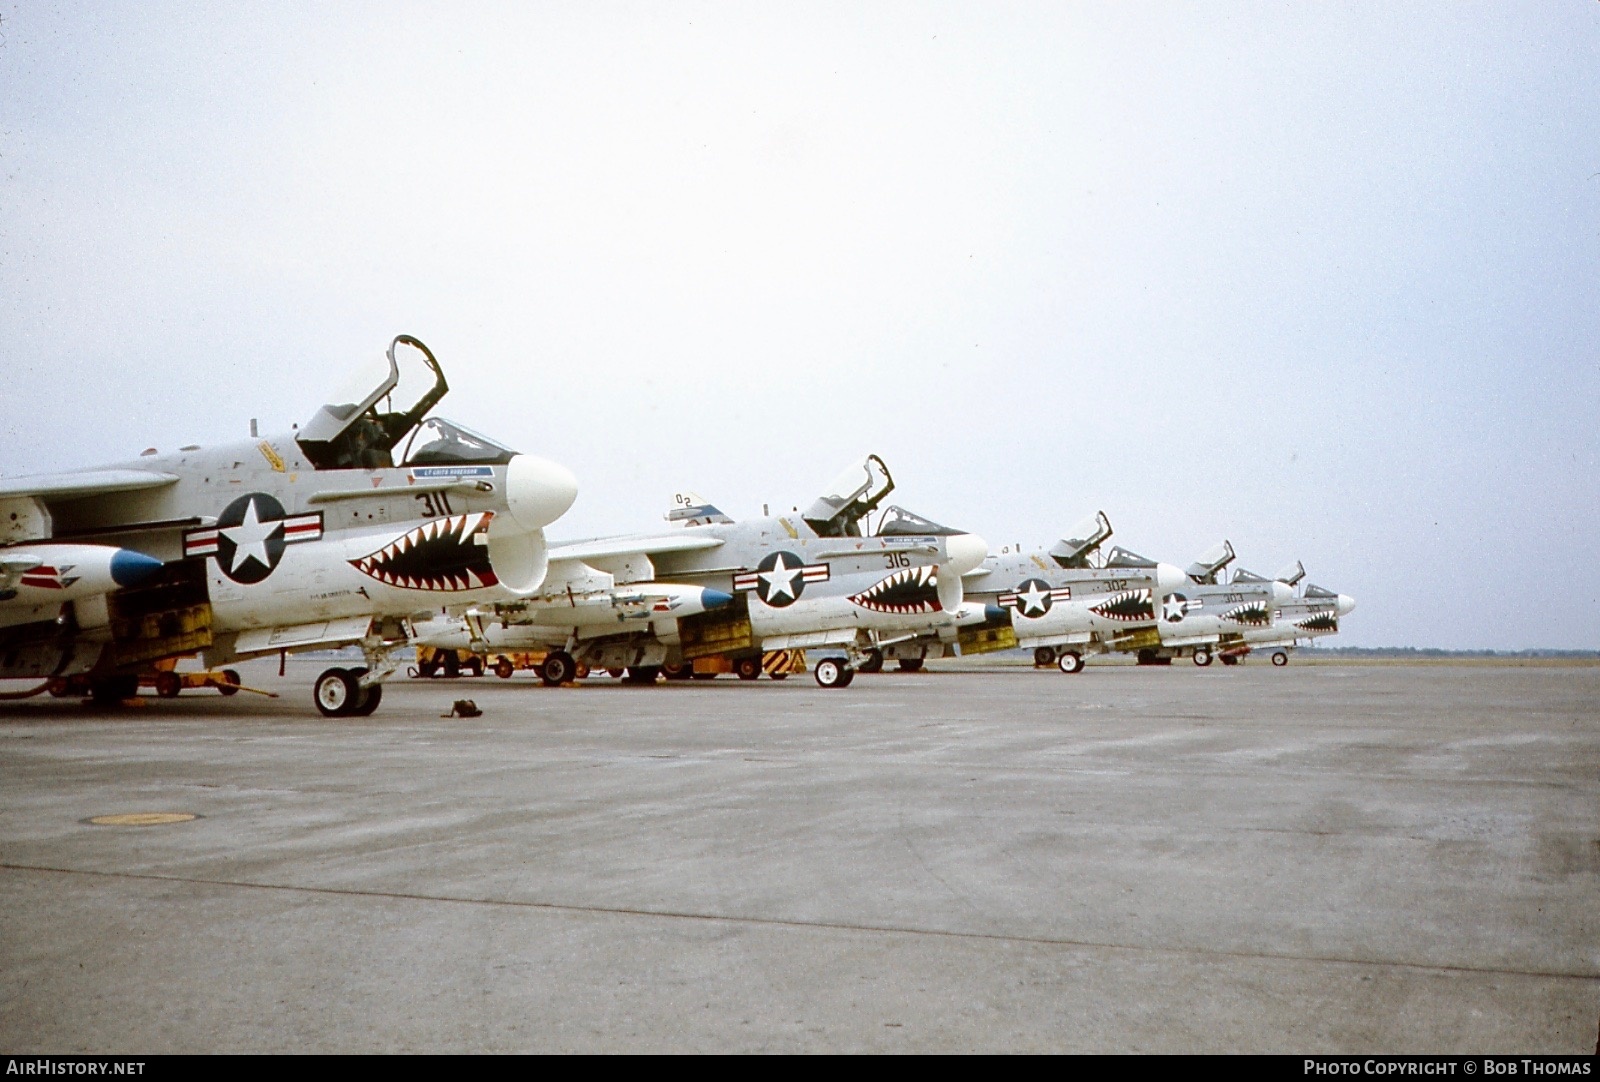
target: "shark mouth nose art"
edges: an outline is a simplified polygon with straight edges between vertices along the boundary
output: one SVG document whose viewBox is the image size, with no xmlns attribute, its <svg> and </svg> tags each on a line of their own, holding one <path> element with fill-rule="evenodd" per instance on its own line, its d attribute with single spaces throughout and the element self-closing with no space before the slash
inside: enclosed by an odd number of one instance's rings
<svg viewBox="0 0 1600 1082">
<path fill-rule="evenodd" d="M 1242 624 L 1253 626 L 1264 626 L 1271 623 L 1271 611 L 1268 605 L 1263 602 L 1251 602 L 1230 608 L 1222 614 L 1223 619 Z"/>
<path fill-rule="evenodd" d="M 1315 613 L 1301 620 L 1295 622 L 1295 627 L 1309 631 L 1338 631 L 1338 618 L 1336 612 L 1331 611 Z"/>
<path fill-rule="evenodd" d="M 1090 607 L 1090 611 L 1106 619 L 1132 622 L 1143 621 L 1154 621 L 1155 615 L 1151 590 L 1144 588 L 1119 592 L 1104 601 Z"/>
<path fill-rule="evenodd" d="M 896 572 L 864 591 L 847 598 L 850 602 L 869 611 L 897 614 L 921 614 L 942 611 L 938 597 L 936 572 L 933 566 L 921 566 Z"/>
<path fill-rule="evenodd" d="M 464 591 L 493 586 L 498 583 L 488 556 L 487 533 L 493 512 L 478 512 L 438 519 L 414 528 L 386 546 L 350 563 L 363 573 L 389 586 L 422 591 Z"/>
</svg>

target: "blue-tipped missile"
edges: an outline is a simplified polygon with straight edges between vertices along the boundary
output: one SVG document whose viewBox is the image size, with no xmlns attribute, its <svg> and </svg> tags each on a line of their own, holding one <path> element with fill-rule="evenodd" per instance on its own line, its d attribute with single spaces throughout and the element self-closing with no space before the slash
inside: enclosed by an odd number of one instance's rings
<svg viewBox="0 0 1600 1082">
<path fill-rule="evenodd" d="M 17 600 L 24 604 L 44 604 L 67 601 L 143 585 L 154 580 L 164 566 L 162 561 L 133 550 L 105 545 L 41 542 L 0 549 L 0 600 Z"/>
</svg>

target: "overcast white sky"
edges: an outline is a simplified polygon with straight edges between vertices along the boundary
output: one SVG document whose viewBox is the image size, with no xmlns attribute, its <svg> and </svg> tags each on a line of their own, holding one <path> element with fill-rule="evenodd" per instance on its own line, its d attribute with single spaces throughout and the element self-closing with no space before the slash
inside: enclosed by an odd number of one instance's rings
<svg viewBox="0 0 1600 1082">
<path fill-rule="evenodd" d="M 145 447 L 243 438 L 252 416 L 270 433 L 304 420 L 349 367 L 411 332 L 438 353 L 455 387 L 441 413 L 574 469 L 583 490 L 555 537 L 654 528 L 673 490 L 688 485 L 736 516 L 807 502 L 847 461 L 873 450 L 890 463 L 906 506 L 1005 544 L 1046 545 L 1091 511 L 1106 510 L 1123 545 L 1182 564 L 1225 536 L 1248 568 L 1267 573 L 1299 557 L 1315 582 L 1358 598 L 1341 644 L 1600 648 L 1600 435 L 1600 4 L 668 4 L 51 4 L 11 2 L 0 17 L 0 473 L 25 473 L 126 459 Z"/>
</svg>

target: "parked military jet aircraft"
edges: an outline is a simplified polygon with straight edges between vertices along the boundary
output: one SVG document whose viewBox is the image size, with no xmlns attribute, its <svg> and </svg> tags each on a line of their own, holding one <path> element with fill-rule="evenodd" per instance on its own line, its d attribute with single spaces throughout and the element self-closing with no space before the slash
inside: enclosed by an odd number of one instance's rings
<svg viewBox="0 0 1600 1082">
<path fill-rule="evenodd" d="M 1222 580 L 1222 570 L 1235 558 L 1232 546 L 1225 540 L 1187 569 L 1187 583 L 1162 595 L 1155 641 L 1124 644 L 1116 648 L 1136 652 L 1141 663 L 1166 663 L 1175 657 L 1190 656 L 1197 666 L 1208 666 L 1217 651 L 1226 651 L 1243 643 L 1246 630 L 1270 628 L 1279 605 L 1293 597 L 1292 586 L 1238 569 L 1229 580 Z"/>
<path fill-rule="evenodd" d="M 1158 618 L 1154 599 L 1187 581 L 1184 572 L 1172 565 L 1157 563 L 1118 546 L 1101 558 L 1099 549 L 1112 535 L 1112 527 L 1103 511 L 1081 523 L 1046 551 L 994 553 L 964 579 L 969 599 L 986 602 L 990 616 L 984 625 L 963 630 L 959 643 L 963 653 L 1020 647 L 1034 650 L 1036 664 L 1058 663 L 1063 672 L 1081 672 L 1087 655 L 1108 649 L 1107 643 L 1125 640 L 1153 628 Z M 897 661 L 902 669 L 916 670 L 925 658 L 951 653 L 951 645 L 924 636 L 882 642 L 880 657 Z"/>
<path fill-rule="evenodd" d="M 359 644 L 366 656 L 365 668 L 329 668 L 315 681 L 315 703 L 327 715 L 365 714 L 375 709 L 416 614 L 512 597 L 540 587 L 548 559 L 542 529 L 571 506 L 577 483 L 560 465 L 527 456 L 429 412 L 449 390 L 440 364 L 419 340 L 402 334 L 388 347 L 386 368 L 366 373 L 292 434 L 211 448 L 191 447 L 109 467 L 0 481 L 0 677 L 77 677 L 98 700 L 119 700 L 135 693 L 140 675 L 155 661 L 202 651 L 209 665 L 282 651 Z"/>
<path fill-rule="evenodd" d="M 960 576 L 980 564 L 988 549 L 982 539 L 892 506 L 884 511 L 876 531 L 863 533 L 862 526 L 895 486 L 880 458 L 871 455 L 840 477 L 803 512 L 738 522 L 691 494 L 680 495 L 666 518 L 679 526 L 662 534 L 597 539 L 556 546 L 550 552 L 550 573 L 537 595 L 497 605 L 485 613 L 484 649 L 523 649 L 535 642 L 549 649 L 542 674 L 549 684 L 565 679 L 581 662 L 597 668 L 628 669 L 631 679 L 652 683 L 668 661 L 684 664 L 715 655 L 731 657 L 740 676 L 757 677 L 763 652 L 809 648 L 830 654 L 812 668 L 819 685 L 847 687 L 873 631 L 911 634 L 953 629 L 960 620 L 982 620 L 982 607 L 965 605 Z M 639 612 L 630 627 L 623 603 L 630 595 L 650 596 L 652 591 L 665 598 L 685 597 L 691 609 Z"/>
<path fill-rule="evenodd" d="M 1280 602 L 1271 627 L 1245 629 L 1240 644 L 1219 655 L 1224 663 L 1233 664 L 1247 654 L 1256 650 L 1271 651 L 1271 662 L 1276 666 L 1287 665 L 1290 651 L 1305 641 L 1338 633 L 1340 619 L 1354 610 L 1355 602 L 1352 597 L 1307 584 L 1301 596 Z M 1292 587 L 1305 575 L 1298 562 L 1294 567 L 1299 571 L 1292 578 L 1280 573 L 1276 580 Z"/>
</svg>

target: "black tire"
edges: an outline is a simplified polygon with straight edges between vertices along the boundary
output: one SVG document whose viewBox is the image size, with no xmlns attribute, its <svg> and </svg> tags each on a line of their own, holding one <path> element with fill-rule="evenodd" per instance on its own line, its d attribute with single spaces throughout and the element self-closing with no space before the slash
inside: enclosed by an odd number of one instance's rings
<svg viewBox="0 0 1600 1082">
<path fill-rule="evenodd" d="M 226 669 L 221 672 L 224 683 L 217 688 L 222 696 L 232 696 L 237 694 L 242 681 L 240 674 L 234 669 Z"/>
<path fill-rule="evenodd" d="M 122 675 L 95 681 L 90 684 L 90 696 L 96 706 L 113 707 L 120 706 L 124 700 L 135 698 L 138 692 L 139 680 L 138 675 Z"/>
<path fill-rule="evenodd" d="M 684 681 L 692 678 L 693 672 L 691 666 L 681 663 L 670 663 L 662 665 L 662 673 L 668 681 Z"/>
<path fill-rule="evenodd" d="M 465 662 L 465 667 L 472 677 L 481 677 L 485 670 L 485 664 L 483 658 L 474 655 Z"/>
<path fill-rule="evenodd" d="M 1224 654 L 1217 657 L 1225 666 L 1233 666 L 1239 664 L 1242 660 L 1241 656 Z"/>
<path fill-rule="evenodd" d="M 924 658 L 902 658 L 897 661 L 897 667 L 902 672 L 913 673 L 921 671 L 924 666 Z"/>
<path fill-rule="evenodd" d="M 572 656 L 564 650 L 557 650 L 549 653 L 539 667 L 541 680 L 547 686 L 558 686 L 575 680 L 577 666 Z"/>
<path fill-rule="evenodd" d="M 508 679 L 512 677 L 515 671 L 515 665 L 507 658 L 501 657 L 494 663 L 493 670 L 496 676 L 502 679 Z"/>
<path fill-rule="evenodd" d="M 460 661 L 457 653 L 452 650 L 445 653 L 442 660 L 442 673 L 447 678 L 454 679 L 460 677 Z"/>
<path fill-rule="evenodd" d="M 775 681 L 781 681 L 786 679 L 790 674 L 786 672 L 776 672 L 769 674 L 770 678 Z"/>
<path fill-rule="evenodd" d="M 1047 667 L 1057 662 L 1057 656 L 1054 648 L 1050 646 L 1041 646 L 1034 649 L 1034 663 L 1036 667 Z"/>
<path fill-rule="evenodd" d="M 176 672 L 164 671 L 156 674 L 154 680 L 154 685 L 157 696 L 163 698 L 177 698 L 182 690 L 183 683 L 182 679 Z"/>
<path fill-rule="evenodd" d="M 654 685 L 661 672 L 661 666 L 630 666 L 626 671 L 625 681 L 631 684 L 644 685 Z"/>
<path fill-rule="evenodd" d="M 696 680 L 714 680 L 718 674 L 715 672 L 693 672 L 692 677 Z"/>
<path fill-rule="evenodd" d="M 763 673 L 761 659 L 753 657 L 739 658 L 734 663 L 734 671 L 740 680 L 755 680 Z"/>
<path fill-rule="evenodd" d="M 1071 650 L 1061 652 L 1056 664 L 1063 673 L 1072 674 L 1081 673 L 1086 666 L 1083 657 L 1079 652 Z"/>
<path fill-rule="evenodd" d="M 440 663 L 436 656 L 417 666 L 416 674 L 422 678 L 432 679 L 438 674 L 440 667 Z"/>
<path fill-rule="evenodd" d="M 867 651 L 866 656 L 856 670 L 863 673 L 877 673 L 881 672 L 886 662 L 881 651 L 875 648 Z"/>
<path fill-rule="evenodd" d="M 350 716 L 369 716 L 376 710 L 382 699 L 384 685 L 380 683 L 361 689 L 361 696 L 356 707 L 350 712 Z"/>
<path fill-rule="evenodd" d="M 1273 665 L 1279 667 L 1287 665 L 1289 659 L 1286 652 L 1281 650 L 1274 652 L 1271 658 Z"/>
<path fill-rule="evenodd" d="M 313 685 L 313 698 L 320 713 L 327 717 L 338 717 L 349 716 L 360 703 L 359 675 L 362 670 L 348 670 L 336 667 L 323 671 Z"/>
<path fill-rule="evenodd" d="M 1196 666 L 1201 667 L 1209 666 L 1212 662 L 1213 656 L 1210 650 L 1205 647 L 1198 647 L 1194 650 L 1193 657 L 1193 662 Z"/>
<path fill-rule="evenodd" d="M 840 688 L 848 686 L 853 679 L 854 671 L 843 659 L 829 657 L 817 662 L 813 674 L 818 686 L 825 688 Z"/>
</svg>

